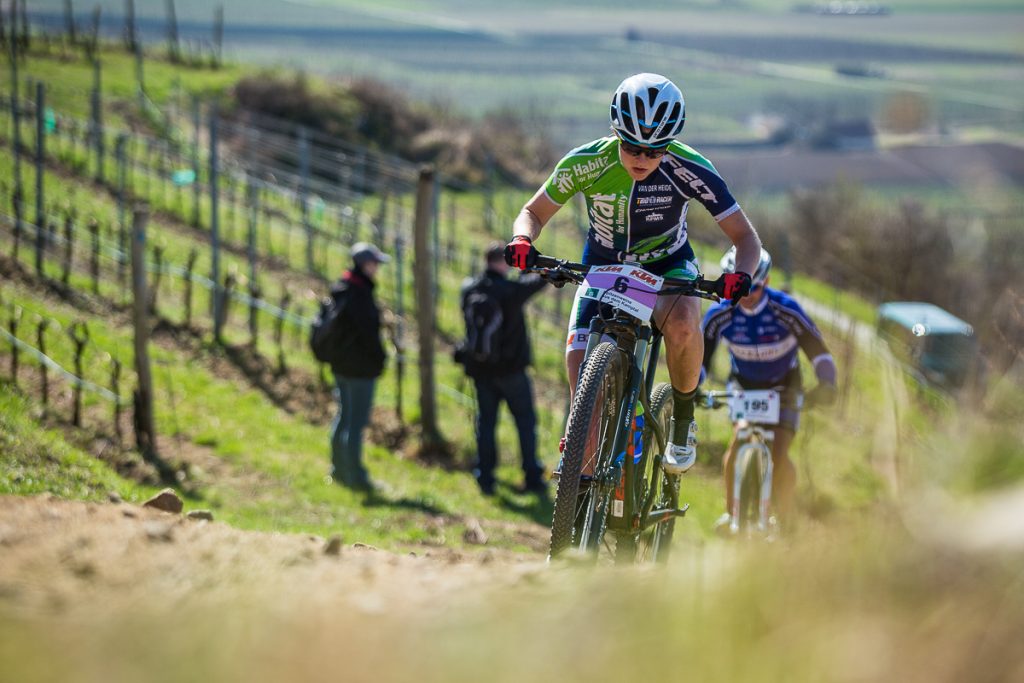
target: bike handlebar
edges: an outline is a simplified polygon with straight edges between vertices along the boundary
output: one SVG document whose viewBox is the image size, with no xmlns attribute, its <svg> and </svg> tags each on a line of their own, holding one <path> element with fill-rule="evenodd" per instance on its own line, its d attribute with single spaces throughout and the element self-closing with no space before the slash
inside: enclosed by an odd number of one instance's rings
<svg viewBox="0 0 1024 683">
<path fill-rule="evenodd" d="M 581 263 L 573 262 L 542 255 L 537 255 L 534 267 L 525 270 L 536 273 L 552 282 L 555 286 L 560 287 L 569 282 L 579 285 L 583 283 L 586 273 L 590 271 L 591 266 Z M 721 298 L 715 290 L 715 282 L 699 277 L 695 280 L 665 277 L 663 288 L 658 292 L 658 296 L 665 295 L 679 294 L 707 299 L 718 302 Z M 621 264 L 624 265 L 635 265 L 643 269 L 643 264 Z"/>
</svg>

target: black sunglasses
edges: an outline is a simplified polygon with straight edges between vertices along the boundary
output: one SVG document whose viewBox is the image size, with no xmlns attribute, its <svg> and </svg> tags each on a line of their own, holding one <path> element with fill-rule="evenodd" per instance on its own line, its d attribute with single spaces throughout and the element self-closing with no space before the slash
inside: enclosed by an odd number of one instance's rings
<svg viewBox="0 0 1024 683">
<path fill-rule="evenodd" d="M 657 149 L 642 147 L 620 140 L 621 148 L 628 154 L 635 157 L 644 156 L 650 159 L 659 159 L 665 155 L 667 150 L 663 148 Z"/>
</svg>

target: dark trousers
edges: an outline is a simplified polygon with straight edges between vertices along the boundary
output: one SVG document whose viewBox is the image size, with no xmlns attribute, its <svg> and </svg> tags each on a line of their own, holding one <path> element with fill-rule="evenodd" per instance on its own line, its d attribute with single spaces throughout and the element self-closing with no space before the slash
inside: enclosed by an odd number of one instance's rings
<svg viewBox="0 0 1024 683">
<path fill-rule="evenodd" d="M 362 463 L 362 448 L 363 432 L 369 421 L 376 379 L 370 378 L 351 378 L 335 375 L 336 388 L 334 393 L 338 401 L 339 410 L 332 424 L 331 433 L 332 476 L 341 483 L 359 486 L 368 482 L 368 475 Z"/>
<path fill-rule="evenodd" d="M 506 402 L 515 421 L 519 437 L 524 477 L 527 486 L 536 485 L 542 482 L 543 469 L 536 457 L 536 416 L 531 383 L 525 371 L 498 377 L 474 378 L 478 408 L 476 422 L 476 432 L 478 453 L 474 473 L 482 489 L 492 489 L 494 485 L 494 471 L 497 464 L 497 452 L 495 434 L 499 407 L 502 400 Z"/>
</svg>

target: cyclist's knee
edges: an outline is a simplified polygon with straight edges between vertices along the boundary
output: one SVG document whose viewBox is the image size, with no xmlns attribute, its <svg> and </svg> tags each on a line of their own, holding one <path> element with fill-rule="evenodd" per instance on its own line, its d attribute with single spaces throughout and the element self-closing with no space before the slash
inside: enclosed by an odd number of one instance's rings
<svg viewBox="0 0 1024 683">
<path fill-rule="evenodd" d="M 686 316 L 677 316 L 671 315 L 662 323 L 661 330 L 666 339 L 671 343 L 675 345 L 686 345 L 701 337 L 698 321 L 696 317 Z"/>
<path fill-rule="evenodd" d="M 585 354 L 583 349 L 577 350 L 571 348 L 567 348 L 565 360 L 568 378 L 574 386 Z"/>
</svg>

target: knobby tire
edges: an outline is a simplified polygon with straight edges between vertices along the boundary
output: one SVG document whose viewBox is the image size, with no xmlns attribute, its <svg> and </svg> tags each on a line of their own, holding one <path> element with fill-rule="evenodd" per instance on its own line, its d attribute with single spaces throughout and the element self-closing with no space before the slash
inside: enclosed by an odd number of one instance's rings
<svg viewBox="0 0 1024 683">
<path fill-rule="evenodd" d="M 573 545 L 580 545 L 581 539 L 575 538 L 580 482 L 584 463 L 591 455 L 595 460 L 595 474 L 600 474 L 603 461 L 609 457 L 623 391 L 625 384 L 626 366 L 624 354 L 612 343 L 602 341 L 585 360 L 568 419 L 565 444 L 553 513 L 550 544 L 550 557 L 554 558 Z M 595 550 L 600 545 L 605 525 L 606 506 L 588 498 L 597 494 L 596 480 L 582 502 L 590 505 L 596 515 L 600 514 L 602 518 L 592 520 L 597 532 L 585 542 L 588 549 Z M 593 425 L 597 427 L 598 438 L 595 453 L 587 453 L 587 442 Z"/>
<path fill-rule="evenodd" d="M 751 532 L 755 530 L 759 517 L 760 494 L 763 478 L 760 461 L 761 457 L 757 446 L 753 444 L 748 444 L 743 447 L 749 449 L 749 455 L 746 459 L 745 466 L 741 481 L 739 508 L 739 527 L 741 532 Z"/>
<path fill-rule="evenodd" d="M 641 537 L 639 560 L 668 562 L 677 517 L 671 517 L 665 521 L 651 528 Z M 671 421 L 674 407 L 673 392 L 670 384 L 664 383 L 656 386 L 652 394 L 650 405 L 652 417 L 658 420 L 667 441 L 671 439 Z M 655 509 L 678 508 L 680 480 L 680 475 L 668 475 L 660 467 L 653 474 L 651 481 L 660 488 L 655 503 Z M 658 451 L 651 451 L 650 458 L 652 464 Z M 649 437 L 654 446 L 655 437 L 652 428 Z M 659 445 L 663 454 L 665 445 Z"/>
</svg>

